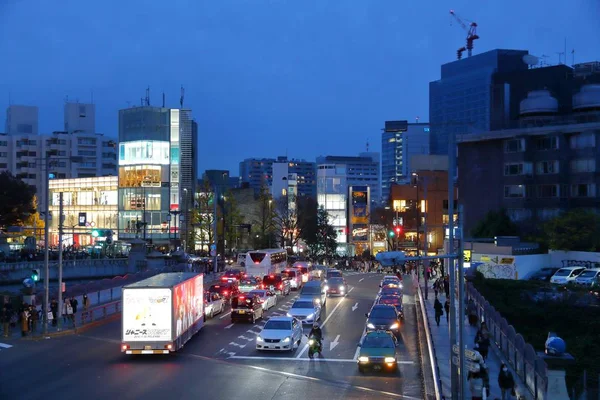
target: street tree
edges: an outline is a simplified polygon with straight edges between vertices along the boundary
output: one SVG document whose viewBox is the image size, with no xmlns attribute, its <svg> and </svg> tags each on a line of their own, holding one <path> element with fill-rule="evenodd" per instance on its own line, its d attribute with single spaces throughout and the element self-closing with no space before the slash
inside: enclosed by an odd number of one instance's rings
<svg viewBox="0 0 600 400">
<path fill-rule="evenodd" d="M 519 229 L 510 219 L 505 210 L 500 210 L 498 211 L 492 211 L 488 212 L 484 219 L 479 222 L 472 231 L 471 233 L 474 238 L 492 238 L 498 236 L 519 236 Z"/>
<path fill-rule="evenodd" d="M 307 245 L 309 250 L 309 254 L 312 258 L 329 257 L 333 256 L 335 254 L 337 246 L 336 237 L 337 239 L 337 233 L 329 221 L 329 216 L 325 208 L 319 207 L 316 216 L 316 223 L 308 228 L 303 234 L 303 238 Z"/>
<path fill-rule="evenodd" d="M 42 238 L 44 225 L 44 221 L 39 212 L 38 205 L 38 199 L 36 194 L 32 198 L 32 204 L 31 202 L 32 212 L 25 218 L 24 225 L 25 226 L 32 229 L 26 229 L 25 234 L 28 236 L 32 236 L 39 240 Z"/>
<path fill-rule="evenodd" d="M 203 251 L 208 251 L 210 247 L 210 244 L 214 242 L 214 205 L 213 201 L 214 193 L 209 182 L 205 180 L 202 183 L 196 197 L 195 206 L 192 212 L 192 225 L 194 228 L 194 244 L 198 243 Z"/>
<path fill-rule="evenodd" d="M 263 185 L 259 191 L 258 200 L 258 219 L 257 223 L 252 225 L 253 231 L 253 237 L 254 247 L 257 249 L 264 249 L 273 247 L 275 244 L 275 222 L 274 224 L 275 214 L 273 200 L 269 192 L 268 186 Z"/>
<path fill-rule="evenodd" d="M 224 226 L 224 234 L 226 247 L 225 252 L 227 253 L 233 249 L 237 249 L 240 236 L 240 227 L 244 220 L 239 208 L 238 202 L 229 189 L 222 198 L 221 206 Z"/>
<path fill-rule="evenodd" d="M 33 205 L 33 198 L 35 194 L 35 188 L 14 177 L 9 171 L 5 171 L 0 174 L 0 226 L 5 227 L 16 225 L 22 225 L 28 216 L 36 211 Z"/>
<path fill-rule="evenodd" d="M 299 218 L 297 195 L 290 195 L 280 197 L 274 201 L 275 205 L 275 209 L 274 222 L 276 234 L 285 248 L 292 248 L 297 245 L 301 235 L 301 228 Z"/>
<path fill-rule="evenodd" d="M 547 242 L 549 248 L 553 250 L 589 251 L 591 252 L 600 251 L 600 237 L 597 232 L 600 232 L 600 216 L 593 212 L 581 209 L 576 209 L 564 213 L 548 221 L 544 226 L 544 238 Z"/>
</svg>

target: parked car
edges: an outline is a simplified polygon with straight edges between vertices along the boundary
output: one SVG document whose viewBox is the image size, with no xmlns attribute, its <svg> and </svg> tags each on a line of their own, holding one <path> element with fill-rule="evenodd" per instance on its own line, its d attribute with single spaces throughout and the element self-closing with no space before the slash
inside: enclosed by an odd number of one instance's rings
<svg viewBox="0 0 600 400">
<path fill-rule="evenodd" d="M 576 277 L 587 268 L 583 267 L 571 266 L 573 267 L 567 267 L 561 268 L 551 277 L 550 282 L 552 283 L 565 285 L 574 281 Z"/>
<path fill-rule="evenodd" d="M 547 282 L 550 281 L 551 277 L 559 270 L 559 268 L 549 267 L 545 267 L 533 273 L 529 278 L 529 280 L 543 281 Z"/>
<path fill-rule="evenodd" d="M 600 276 L 600 268 L 590 268 L 592 269 L 587 269 L 582 272 L 575 278 L 574 283 L 577 285 L 591 287 L 594 282 L 595 282 L 597 277 Z"/>
</svg>

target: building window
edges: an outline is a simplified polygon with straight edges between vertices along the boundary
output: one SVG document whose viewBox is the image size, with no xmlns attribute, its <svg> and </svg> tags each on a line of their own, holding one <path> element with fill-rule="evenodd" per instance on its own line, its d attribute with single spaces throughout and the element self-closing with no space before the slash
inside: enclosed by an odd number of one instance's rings
<svg viewBox="0 0 600 400">
<path fill-rule="evenodd" d="M 593 183 L 590 183 L 586 184 L 572 184 L 571 187 L 571 196 L 574 197 L 596 197 L 596 185 Z"/>
<path fill-rule="evenodd" d="M 536 173 L 541 175 L 546 174 L 555 174 L 559 172 L 559 161 L 557 160 L 553 160 L 551 161 L 542 161 L 537 163 L 536 166 Z"/>
<path fill-rule="evenodd" d="M 58 156 L 66 156 L 66 151 L 58 151 Z"/>
<path fill-rule="evenodd" d="M 570 162 L 570 166 L 571 172 L 575 173 L 594 172 L 596 171 L 596 159 L 577 159 Z"/>
<path fill-rule="evenodd" d="M 525 149 L 525 140 L 523 139 L 513 139 L 505 141 L 505 152 L 508 153 L 519 152 L 523 152 Z"/>
<path fill-rule="evenodd" d="M 5 169 L 7 168 L 7 163 L 0 163 L 0 168 Z"/>
<path fill-rule="evenodd" d="M 525 185 L 507 185 L 505 186 L 504 187 L 504 197 L 507 198 L 520 198 L 525 197 Z"/>
<path fill-rule="evenodd" d="M 0 146 L 6 147 L 7 145 L 8 147 L 8 142 L 6 141 L 0 141 Z"/>
<path fill-rule="evenodd" d="M 511 221 L 515 222 L 527 220 L 531 218 L 532 214 L 532 210 L 528 209 L 521 208 L 519 209 L 507 209 L 507 214 Z"/>
<path fill-rule="evenodd" d="M 543 151 L 548 150 L 555 150 L 559 148 L 559 146 L 558 137 L 554 136 L 552 137 L 547 137 L 539 138 L 537 141 L 537 150 Z"/>
<path fill-rule="evenodd" d="M 0 152 L 0 157 L 7 157 L 8 155 L 8 153 L 6 152 Z"/>
<path fill-rule="evenodd" d="M 581 149 L 586 148 L 595 147 L 595 135 L 592 133 L 580 133 L 570 137 L 570 147 L 573 149 Z"/>
<path fill-rule="evenodd" d="M 549 184 L 545 185 L 538 185 L 537 188 L 537 197 L 542 198 L 554 198 L 558 197 L 560 193 L 559 186 L 556 184 Z"/>
<path fill-rule="evenodd" d="M 531 163 L 508 163 L 504 165 L 504 176 L 520 175 L 527 174 L 531 174 L 532 167 Z"/>
<path fill-rule="evenodd" d="M 94 157 L 96 156 L 96 152 L 92 150 L 78 150 L 78 155 L 81 156 L 89 156 Z"/>
<path fill-rule="evenodd" d="M 552 219 L 558 216 L 559 216 L 561 210 L 558 208 L 542 208 L 544 209 L 539 209 L 537 212 L 538 218 L 542 220 L 547 220 Z"/>
<path fill-rule="evenodd" d="M 96 145 L 96 139 L 92 138 L 78 138 L 78 144 L 81 145 Z"/>
<path fill-rule="evenodd" d="M 396 212 L 405 212 L 407 208 L 407 204 L 406 200 L 393 200 L 393 210 Z"/>
</svg>

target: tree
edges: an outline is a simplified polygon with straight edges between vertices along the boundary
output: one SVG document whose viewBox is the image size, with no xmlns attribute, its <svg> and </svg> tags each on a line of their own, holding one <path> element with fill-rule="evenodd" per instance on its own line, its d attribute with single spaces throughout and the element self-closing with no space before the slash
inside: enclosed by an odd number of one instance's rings
<svg viewBox="0 0 600 400">
<path fill-rule="evenodd" d="M 483 220 L 478 223 L 472 231 L 471 233 L 474 238 L 492 238 L 496 236 L 518 236 L 519 232 L 518 228 L 510 219 L 504 209 L 499 211 L 490 211 Z"/>
<path fill-rule="evenodd" d="M 574 210 L 564 213 L 547 222 L 544 227 L 544 236 L 550 249 L 555 250 L 588 251 L 600 251 L 600 236 L 597 235 L 600 230 L 600 216 L 593 212 L 581 209 L 574 209 Z"/>
<path fill-rule="evenodd" d="M 274 204 L 271 196 L 269 192 L 269 188 L 265 185 L 263 185 L 260 190 L 258 197 L 259 208 L 258 213 L 258 219 L 257 224 L 253 224 L 253 231 L 254 247 L 257 249 L 264 249 L 273 247 L 275 244 L 274 236 L 275 228 L 274 222 L 275 216 Z"/>
<path fill-rule="evenodd" d="M 230 191 L 227 191 L 223 197 L 223 201 L 222 205 L 223 209 L 225 232 L 225 239 L 230 251 L 234 248 L 237 248 L 240 230 L 240 226 L 243 222 L 243 217 L 239 209 L 237 201 Z"/>
<path fill-rule="evenodd" d="M 22 225 L 25 220 L 30 214 L 36 212 L 32 204 L 35 193 L 35 188 L 14 177 L 9 171 L 5 171 L 0 174 L 0 226 L 5 227 L 16 225 Z"/>
<path fill-rule="evenodd" d="M 309 249 L 309 253 L 312 258 L 326 257 L 330 257 L 335 254 L 337 247 L 337 234 L 334 228 L 329 222 L 329 216 L 325 208 L 319 207 L 316 214 L 316 224 L 303 232 L 303 238 Z"/>
<path fill-rule="evenodd" d="M 200 190 L 197 195 L 194 209 L 192 211 L 192 225 L 194 228 L 194 246 L 199 242 L 201 251 L 208 251 L 211 245 L 214 241 L 214 231 L 213 227 L 214 223 L 214 202 L 213 204 L 214 193 L 209 183 L 206 179 L 202 184 Z"/>
<path fill-rule="evenodd" d="M 33 229 L 27 229 L 25 232 L 26 235 L 35 237 L 37 241 L 42 238 L 42 236 L 44 225 L 44 220 L 40 216 L 38 208 L 38 200 L 37 195 L 32 196 L 32 201 L 31 205 L 33 212 L 25 219 L 24 224 L 26 227 L 30 227 Z"/>
<path fill-rule="evenodd" d="M 284 248 L 292 248 L 297 245 L 301 235 L 301 228 L 298 213 L 298 205 L 297 196 L 293 195 L 283 196 L 275 200 L 275 210 L 274 221 L 276 233 L 280 238 Z"/>
<path fill-rule="evenodd" d="M 393 249 L 395 237 L 390 236 L 387 232 L 393 228 L 395 213 L 390 207 L 376 207 L 372 212 L 370 216 L 370 220 L 371 224 L 375 225 L 379 225 L 384 227 L 383 234 L 382 238 L 380 234 L 378 239 L 374 239 L 380 241 L 386 241 L 389 249 Z"/>
</svg>

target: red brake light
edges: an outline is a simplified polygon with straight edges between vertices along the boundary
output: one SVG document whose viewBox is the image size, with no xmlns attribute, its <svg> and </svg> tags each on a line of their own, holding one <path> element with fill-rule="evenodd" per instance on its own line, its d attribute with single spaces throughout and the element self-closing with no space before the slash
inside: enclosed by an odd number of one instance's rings
<svg viewBox="0 0 600 400">
<path fill-rule="evenodd" d="M 268 277 L 273 278 L 274 278 L 274 275 L 271 275 Z"/>
<path fill-rule="evenodd" d="M 240 296 L 239 298 L 240 300 L 244 300 L 246 298 L 244 296 Z"/>
<path fill-rule="evenodd" d="M 223 295 L 226 295 L 230 292 L 227 291 L 222 292 L 225 294 Z"/>
<path fill-rule="evenodd" d="M 261 262 L 256 261 L 255 260 L 255 264 L 257 265 Z"/>
</svg>

